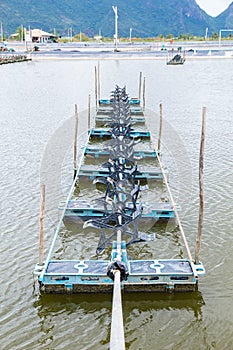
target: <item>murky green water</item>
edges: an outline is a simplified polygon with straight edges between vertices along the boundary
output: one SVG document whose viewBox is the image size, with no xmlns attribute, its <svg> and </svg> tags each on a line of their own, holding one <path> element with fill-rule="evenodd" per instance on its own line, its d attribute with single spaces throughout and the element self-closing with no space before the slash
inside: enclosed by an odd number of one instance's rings
<svg viewBox="0 0 233 350">
<path fill-rule="evenodd" d="M 88 94 L 92 95 L 92 105 L 94 108 L 94 68 L 96 61 L 40 61 L 2 66 L 0 70 L 1 81 L 0 90 L 1 106 L 0 173 L 1 217 L 1 250 L 0 333 L 1 349 L 8 350 L 40 349 L 59 350 L 108 349 L 110 336 L 111 308 L 111 295 L 79 296 L 39 296 L 37 289 L 33 289 L 33 268 L 38 259 L 40 180 L 46 181 L 46 249 L 47 253 L 60 214 L 59 203 L 66 198 L 72 178 L 72 152 L 74 103 L 78 104 L 79 111 L 85 111 L 88 103 Z M 123 301 L 126 347 L 130 350 L 205 350 L 210 349 L 233 350 L 233 309 L 232 244 L 233 180 L 232 159 L 233 139 L 232 104 L 233 60 L 229 59 L 209 60 L 188 61 L 181 67 L 167 67 L 164 61 L 143 60 L 101 61 L 101 97 L 107 98 L 116 84 L 127 86 L 128 93 L 133 97 L 138 96 L 138 77 L 141 70 L 146 78 L 146 101 L 150 123 L 156 128 L 159 106 L 162 101 L 164 111 L 163 162 L 170 169 L 170 182 L 176 202 L 181 206 L 181 217 L 191 250 L 194 255 L 198 210 L 198 163 L 202 105 L 207 107 L 207 132 L 205 152 L 205 215 L 201 259 L 205 264 L 207 275 L 199 282 L 199 292 L 187 294 L 136 295 L 124 294 Z M 174 252 L 174 257 L 182 248 L 182 242 L 178 235 L 160 227 L 155 243 L 134 247 L 134 254 L 163 254 Z M 99 237 L 94 238 L 92 246 L 90 232 L 81 236 L 86 252 L 93 254 Z M 57 251 L 62 254 L 72 245 L 72 235 L 63 235 Z M 80 136 L 80 146 L 85 141 L 85 120 L 82 120 L 84 134 Z M 73 250 L 83 255 L 81 247 L 76 245 Z"/>
</svg>

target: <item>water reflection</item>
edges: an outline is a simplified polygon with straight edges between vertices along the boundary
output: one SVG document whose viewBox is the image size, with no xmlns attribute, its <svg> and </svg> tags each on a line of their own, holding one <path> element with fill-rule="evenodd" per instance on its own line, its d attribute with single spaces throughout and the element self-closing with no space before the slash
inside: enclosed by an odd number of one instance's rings
<svg viewBox="0 0 233 350">
<path fill-rule="evenodd" d="M 62 344 L 62 349 L 96 349 L 100 348 L 107 349 L 107 344 L 109 343 L 110 335 L 111 309 L 111 295 L 107 294 L 108 295 L 71 295 L 43 295 L 33 304 L 36 310 L 40 319 L 41 331 L 43 335 L 41 339 L 41 345 L 46 343 L 47 345 Z"/>
<path fill-rule="evenodd" d="M 165 309 L 168 310 L 173 309 L 178 309 L 180 310 L 185 309 L 189 311 L 192 310 L 196 321 L 202 321 L 202 313 L 201 308 L 205 303 L 201 293 L 202 292 L 197 291 L 188 293 L 150 293 L 144 294 L 140 293 L 130 294 L 124 294 L 123 298 L 124 300 L 124 307 L 127 311 L 132 312 L 137 306 L 142 311 L 146 311 L 151 310 L 156 311 Z"/>
<path fill-rule="evenodd" d="M 40 319 L 40 324 L 42 336 L 40 342 L 42 347 L 46 345 L 59 343 L 59 338 L 63 336 L 63 348 L 66 349 L 66 338 L 69 339 L 69 349 L 73 349 L 72 344 L 78 341 L 77 349 L 108 349 L 110 334 L 111 314 L 112 306 L 111 301 L 112 297 L 111 294 L 106 294 L 94 295 L 90 294 L 68 295 L 49 295 L 43 294 L 34 303 L 34 307 Z M 180 327 L 180 323 L 175 320 L 177 316 L 182 320 L 182 315 L 189 320 L 190 327 L 197 327 L 203 328 L 202 323 L 203 319 L 202 308 L 205 303 L 201 293 L 197 291 L 190 293 L 169 293 L 165 294 L 143 293 L 123 293 L 123 309 L 126 344 L 127 349 L 134 349 L 138 339 L 142 340 L 145 336 L 143 329 L 147 329 L 151 327 L 157 329 L 157 333 L 147 336 L 161 338 L 161 332 L 166 328 L 169 323 L 169 319 L 175 321 L 169 326 L 172 332 L 176 332 L 178 327 Z M 170 317 L 163 320 L 162 314 L 170 313 Z M 71 334 L 73 341 L 70 340 Z"/>
</svg>

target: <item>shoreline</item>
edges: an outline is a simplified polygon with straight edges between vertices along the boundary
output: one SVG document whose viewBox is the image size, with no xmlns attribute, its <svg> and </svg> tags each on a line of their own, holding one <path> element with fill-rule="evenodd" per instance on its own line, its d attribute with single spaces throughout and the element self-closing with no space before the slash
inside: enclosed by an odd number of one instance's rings
<svg viewBox="0 0 233 350">
<path fill-rule="evenodd" d="M 28 55 L 34 60 L 106 60 L 162 60 L 167 61 L 171 59 L 176 53 L 180 52 L 179 49 L 181 46 L 181 55 L 185 54 L 186 61 L 200 59 L 220 59 L 233 58 L 233 42 L 220 46 L 218 42 L 183 42 L 170 44 L 162 42 L 154 43 L 135 43 L 131 45 L 120 43 L 116 52 L 115 49 L 114 44 L 100 43 L 76 43 L 72 42 L 64 44 L 55 43 L 42 43 L 26 45 L 22 43 L 15 43 L 10 44 L 15 51 L 14 53 L 23 53 Z M 38 46 L 38 51 L 34 51 L 34 46 Z"/>
<path fill-rule="evenodd" d="M 64 55 L 55 55 L 51 53 L 51 54 L 42 55 L 38 55 L 32 54 L 29 56 L 31 57 L 33 61 L 39 60 L 43 61 L 50 60 L 72 60 L 70 61 L 79 60 L 155 60 L 159 60 L 168 61 L 168 58 L 163 56 L 159 56 L 143 55 L 135 54 L 128 56 L 123 56 L 114 54 L 116 53 L 99 54 L 93 53 L 95 54 L 83 54 L 75 56 L 70 56 L 67 54 L 63 56 Z M 233 59 L 233 53 L 230 57 L 230 55 L 195 55 L 186 57 L 186 61 L 192 60 L 221 59 Z"/>
</svg>

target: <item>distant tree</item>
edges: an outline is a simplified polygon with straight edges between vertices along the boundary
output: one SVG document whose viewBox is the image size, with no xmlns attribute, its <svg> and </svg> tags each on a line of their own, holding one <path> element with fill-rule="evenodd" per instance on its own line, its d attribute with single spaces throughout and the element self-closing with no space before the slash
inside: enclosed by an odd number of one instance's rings
<svg viewBox="0 0 233 350">
<path fill-rule="evenodd" d="M 24 30 L 22 26 L 19 26 L 16 31 L 16 35 L 17 33 L 18 35 L 16 38 L 16 40 L 22 41 L 24 38 Z"/>
<path fill-rule="evenodd" d="M 215 40 L 218 39 L 218 34 L 215 32 L 214 32 L 211 37 L 213 37 L 211 38 Z"/>
<path fill-rule="evenodd" d="M 173 34 L 167 34 L 166 38 L 169 39 L 173 39 L 174 35 L 173 37 Z"/>
<path fill-rule="evenodd" d="M 85 34 L 81 32 L 80 33 L 75 35 L 73 39 L 75 41 L 88 41 L 89 39 L 89 37 Z"/>
<path fill-rule="evenodd" d="M 228 36 L 229 39 L 232 39 L 232 35 L 231 32 Z"/>
<path fill-rule="evenodd" d="M 184 40 L 188 40 L 188 34 L 180 34 L 178 37 L 178 39 Z"/>
<path fill-rule="evenodd" d="M 181 40 L 190 40 L 194 39 L 194 36 L 189 33 L 185 34 L 179 34 L 178 39 Z"/>
</svg>

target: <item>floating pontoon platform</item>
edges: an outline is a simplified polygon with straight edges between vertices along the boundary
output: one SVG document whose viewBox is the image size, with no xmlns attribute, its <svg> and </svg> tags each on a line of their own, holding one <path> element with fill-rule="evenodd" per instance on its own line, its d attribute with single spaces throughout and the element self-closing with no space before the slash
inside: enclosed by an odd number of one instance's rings
<svg viewBox="0 0 233 350">
<path fill-rule="evenodd" d="M 181 292 L 186 291 L 195 291 L 198 275 L 204 274 L 204 269 L 202 265 L 197 265 L 191 264 L 189 260 L 185 259 L 167 259 L 131 260 L 127 260 L 126 244 L 122 241 L 122 260 L 127 267 L 128 273 L 127 281 L 122 281 L 122 287 L 125 292 L 156 292 L 177 291 Z M 112 292 L 114 282 L 106 274 L 108 266 L 115 258 L 117 254 L 117 242 L 113 242 L 111 261 L 99 260 L 50 260 L 43 274 L 39 279 L 43 284 L 45 292 L 50 293 L 81 293 Z"/>
</svg>

